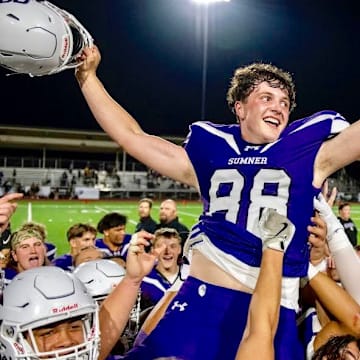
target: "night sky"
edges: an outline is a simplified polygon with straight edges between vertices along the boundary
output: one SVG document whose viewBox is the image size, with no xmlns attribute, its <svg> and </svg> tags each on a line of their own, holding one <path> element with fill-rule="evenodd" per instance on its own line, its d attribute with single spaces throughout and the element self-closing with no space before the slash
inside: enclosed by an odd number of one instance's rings
<svg viewBox="0 0 360 360">
<path fill-rule="evenodd" d="M 229 123 L 235 121 L 225 101 L 228 84 L 235 67 L 257 61 L 270 62 L 291 72 L 297 85 L 297 107 L 291 118 L 293 120 L 323 109 L 332 109 L 341 113 L 352 123 L 359 115 L 360 14 L 358 0 L 233 0 L 229 3 L 214 4 L 208 7 L 208 49 L 205 118 L 211 121 Z M 145 131 L 153 134 L 186 136 L 189 124 L 201 119 L 201 104 L 203 60 L 203 9 L 189 0 L 54 0 L 53 3 L 71 12 L 91 33 L 103 54 L 98 73 L 108 91 L 118 101 L 137 119 Z M 71 70 L 54 75 L 34 78 L 23 75 L 5 76 L 8 70 L 0 68 L 1 101 L 1 124 L 72 129 L 101 130 L 88 109 Z"/>
</svg>

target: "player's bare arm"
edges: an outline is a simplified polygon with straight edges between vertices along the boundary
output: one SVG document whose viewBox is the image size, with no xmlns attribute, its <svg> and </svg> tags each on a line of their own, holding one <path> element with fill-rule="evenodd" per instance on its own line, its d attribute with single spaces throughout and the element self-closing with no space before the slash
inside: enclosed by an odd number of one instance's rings
<svg viewBox="0 0 360 360">
<path fill-rule="evenodd" d="M 102 128 L 122 147 L 132 156 L 149 167 L 164 175 L 191 186 L 198 188 L 196 176 L 193 168 L 185 150 L 181 147 L 156 136 L 149 135 L 143 131 L 135 119 L 108 94 L 96 74 L 96 70 L 100 62 L 101 58 L 99 50 L 95 47 L 84 49 L 80 59 L 83 63 L 77 68 L 76 75 L 83 94 L 94 116 Z"/>
<path fill-rule="evenodd" d="M 338 170 L 351 163 L 360 159 L 360 119 L 347 128 L 334 138 L 323 143 L 315 159 L 314 172 L 314 180 L 313 185 L 317 187 L 321 187 L 326 178 Z"/>
<path fill-rule="evenodd" d="M 151 271 L 154 266 L 155 262 L 162 250 L 164 250 L 165 244 L 150 253 L 145 253 L 145 246 L 148 246 L 153 236 L 153 235 L 144 231 L 140 231 L 132 236 L 126 262 L 126 274 L 123 280 L 117 286 L 107 297 L 102 304 L 100 308 L 99 316 L 101 335 L 101 344 L 99 360 L 105 359 L 109 354 L 113 347 L 116 343 L 125 327 L 129 317 L 130 312 L 136 300 L 142 279 Z"/>
</svg>

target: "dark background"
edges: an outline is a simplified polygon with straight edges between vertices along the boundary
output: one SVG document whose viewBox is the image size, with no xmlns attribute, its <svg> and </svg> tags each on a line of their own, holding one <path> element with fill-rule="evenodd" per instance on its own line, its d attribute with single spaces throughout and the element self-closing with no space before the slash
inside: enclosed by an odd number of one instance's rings
<svg viewBox="0 0 360 360">
<path fill-rule="evenodd" d="M 234 118 L 228 109 L 225 99 L 229 81 L 235 68 L 256 61 L 270 62 L 291 72 L 296 80 L 298 106 L 292 116 L 292 120 L 323 109 L 332 109 L 341 113 L 351 122 L 357 120 L 359 99 L 359 50 L 360 18 L 358 1 L 334 0 L 233 0 L 229 3 L 213 4 L 208 8 L 208 56 L 205 118 L 215 122 L 233 122 Z M 203 39 L 202 8 L 188 0 L 53 0 L 54 4 L 69 11 L 90 31 L 102 53 L 102 61 L 98 73 L 108 91 L 118 101 L 137 119 L 145 130 L 153 134 L 186 136 L 189 124 L 201 118 L 202 59 Z M 1 106 L 0 124 L 75 129 L 100 130 L 83 99 L 71 69 L 55 75 L 33 78 L 23 75 L 4 76 L 9 72 L 0 68 Z"/>
</svg>

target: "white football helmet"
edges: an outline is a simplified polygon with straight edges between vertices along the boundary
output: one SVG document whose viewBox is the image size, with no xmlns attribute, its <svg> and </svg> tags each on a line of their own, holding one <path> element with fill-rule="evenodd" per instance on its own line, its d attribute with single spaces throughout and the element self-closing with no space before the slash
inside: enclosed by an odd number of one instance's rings
<svg viewBox="0 0 360 360">
<path fill-rule="evenodd" d="M 124 277 L 126 271 L 123 267 L 114 261 L 109 259 L 101 259 L 97 260 L 94 260 L 82 263 L 73 271 L 74 275 L 77 276 L 87 289 L 88 293 L 95 299 L 99 301 L 104 299 Z"/>
<path fill-rule="evenodd" d="M 77 58 L 83 48 L 92 46 L 93 42 L 91 35 L 73 15 L 47 1 L 25 0 L 10 0 L 8 1 L 0 1 L 0 65 L 17 73 L 28 74 L 32 76 L 38 76 L 54 74 L 69 68 L 74 68 L 79 65 Z"/>
<path fill-rule="evenodd" d="M 3 304 L 0 309 L 0 358 L 28 360 L 46 359 L 67 360 L 81 359 L 86 360 L 97 360 L 100 338 L 98 316 L 98 305 L 87 292 L 82 283 L 74 276 L 57 267 L 51 266 L 44 266 L 24 271 L 18 274 L 3 291 Z M 84 342 L 76 345 L 67 347 L 63 345 L 46 352 L 40 352 L 34 336 L 34 329 L 45 326 L 50 327 L 55 323 L 72 319 L 82 319 L 82 327 Z"/>
</svg>

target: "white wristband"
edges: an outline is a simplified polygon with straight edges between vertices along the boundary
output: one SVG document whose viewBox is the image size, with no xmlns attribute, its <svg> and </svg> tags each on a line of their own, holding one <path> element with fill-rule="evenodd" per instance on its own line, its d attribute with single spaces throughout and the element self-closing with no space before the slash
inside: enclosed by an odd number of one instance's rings
<svg viewBox="0 0 360 360">
<path fill-rule="evenodd" d="M 321 262 L 316 265 L 312 265 L 320 272 L 326 272 L 327 270 L 327 260 L 325 257 Z"/>
<path fill-rule="evenodd" d="M 308 280 L 311 281 L 313 277 L 315 277 L 319 272 L 319 270 L 314 266 L 310 263 L 309 265 L 308 272 Z"/>
</svg>

